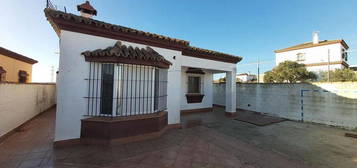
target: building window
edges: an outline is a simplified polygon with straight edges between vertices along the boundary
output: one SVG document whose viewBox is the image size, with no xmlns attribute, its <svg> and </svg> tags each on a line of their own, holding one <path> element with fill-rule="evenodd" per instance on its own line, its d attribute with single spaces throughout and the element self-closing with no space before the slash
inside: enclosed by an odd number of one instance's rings
<svg viewBox="0 0 357 168">
<path fill-rule="evenodd" d="M 100 113 L 103 114 L 111 115 L 112 114 L 113 106 L 113 101 L 114 73 L 114 64 L 102 64 L 101 73 L 102 78 L 101 83 L 101 107 Z"/>
<path fill-rule="evenodd" d="M 6 74 L 4 73 L 0 73 L 0 82 L 5 82 L 6 80 Z"/>
<path fill-rule="evenodd" d="M 88 80 L 87 113 L 88 116 L 106 116 L 110 117 L 123 116 L 132 116 L 136 115 L 149 114 L 166 110 L 167 108 L 167 69 L 163 69 L 149 66 L 130 64 L 121 64 L 107 63 L 89 62 L 89 77 L 85 80 Z"/>
<path fill-rule="evenodd" d="M 342 49 L 341 54 L 342 52 L 342 60 L 347 62 L 348 60 L 348 54 L 345 49 Z"/>
<path fill-rule="evenodd" d="M 167 96 L 167 79 L 168 73 L 167 69 L 163 69 L 155 68 L 154 73 L 155 73 L 154 78 L 155 83 L 154 86 L 154 110 L 155 112 L 160 111 L 166 110 L 167 106 L 167 100 L 166 102 Z"/>
<path fill-rule="evenodd" d="M 19 76 L 19 83 L 26 83 L 28 79 L 28 75 L 29 76 L 27 72 L 23 70 L 20 70 L 18 74 Z"/>
<path fill-rule="evenodd" d="M 5 82 L 6 80 L 6 72 L 3 68 L 3 67 L 0 66 L 0 82 Z"/>
<path fill-rule="evenodd" d="M 197 76 L 189 76 L 188 79 L 188 93 L 201 93 L 200 86 L 201 80 L 200 82 L 201 78 Z"/>
<path fill-rule="evenodd" d="M 297 55 L 297 59 L 298 63 L 300 61 L 305 61 L 305 53 L 298 53 Z"/>
</svg>

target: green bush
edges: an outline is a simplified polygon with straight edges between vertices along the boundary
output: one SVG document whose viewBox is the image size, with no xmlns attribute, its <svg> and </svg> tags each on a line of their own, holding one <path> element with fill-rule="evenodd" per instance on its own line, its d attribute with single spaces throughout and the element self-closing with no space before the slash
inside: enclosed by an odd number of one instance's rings
<svg viewBox="0 0 357 168">
<path fill-rule="evenodd" d="M 265 72 L 264 78 L 264 82 L 267 83 L 289 83 L 304 82 L 310 80 L 314 80 L 318 77 L 313 73 L 307 71 L 305 66 L 304 64 L 300 64 L 296 62 L 290 61 L 286 61 L 281 63 L 276 67 L 273 70 Z"/>
<path fill-rule="evenodd" d="M 330 71 L 330 82 L 340 82 L 353 81 L 357 81 L 357 76 L 355 72 L 350 69 L 337 69 L 333 71 Z M 327 82 L 328 80 L 329 73 L 327 72 L 322 72 L 321 75 L 321 81 L 323 82 Z"/>
</svg>

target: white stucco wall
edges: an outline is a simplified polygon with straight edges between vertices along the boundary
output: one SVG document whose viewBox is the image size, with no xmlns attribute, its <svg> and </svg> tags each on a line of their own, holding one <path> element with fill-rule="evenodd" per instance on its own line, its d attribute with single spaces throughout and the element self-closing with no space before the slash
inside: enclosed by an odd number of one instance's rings
<svg viewBox="0 0 357 168">
<path fill-rule="evenodd" d="M 87 103 L 84 97 L 87 96 L 88 88 L 88 82 L 84 79 L 88 77 L 89 67 L 89 63 L 85 61 L 81 53 L 87 50 L 95 50 L 101 48 L 103 49 L 114 45 L 118 40 L 89 35 L 85 34 L 66 31 L 62 30 L 60 37 L 60 58 L 58 80 L 58 101 L 56 119 L 56 130 L 55 141 L 79 138 L 80 136 L 80 120 L 83 119 L 87 109 Z M 181 51 L 172 50 L 149 46 L 152 48 L 172 63 L 172 64 L 168 70 L 168 95 L 167 99 L 168 123 L 173 124 L 180 123 L 180 111 L 182 107 L 182 90 L 181 85 L 182 81 L 182 67 L 190 67 L 210 69 L 224 72 L 234 70 L 235 64 L 216 61 L 186 56 L 182 56 Z M 123 41 L 121 41 L 123 45 L 130 45 L 134 47 L 144 48 L 146 45 L 139 44 Z M 208 94 L 207 99 L 208 101 L 210 99 Z M 207 77 L 207 83 L 213 83 L 208 81 Z"/>
<path fill-rule="evenodd" d="M 274 116 L 277 116 L 294 120 L 302 120 L 312 122 L 344 127 L 350 129 L 355 129 L 357 126 L 357 83 L 349 82 L 339 83 L 325 83 L 303 84 L 237 84 L 237 108 L 259 112 Z M 225 104 L 224 95 L 225 85 L 221 84 L 214 84 L 214 104 L 223 105 Z"/>
<path fill-rule="evenodd" d="M 46 110 L 55 104 L 56 104 L 56 84 L 26 84 L 4 83 L 0 83 L 0 137 L 24 123 L 38 114 Z"/>
<path fill-rule="evenodd" d="M 335 43 L 337 44 L 333 44 L 314 47 L 296 50 L 289 51 L 278 53 L 276 53 L 276 66 L 280 63 L 286 61 L 297 61 L 297 54 L 300 53 L 305 53 L 305 61 L 299 61 L 299 63 L 307 64 L 322 63 L 327 63 L 328 61 L 328 52 L 330 52 L 330 62 L 333 62 L 342 61 L 342 50 L 344 47 L 339 43 Z M 308 71 L 309 70 L 316 72 L 323 71 L 327 71 L 328 67 L 327 65 L 324 66 L 319 66 L 309 67 Z M 330 65 L 331 71 L 335 68 L 342 68 L 342 67 L 341 63 L 339 66 L 335 65 Z"/>
</svg>

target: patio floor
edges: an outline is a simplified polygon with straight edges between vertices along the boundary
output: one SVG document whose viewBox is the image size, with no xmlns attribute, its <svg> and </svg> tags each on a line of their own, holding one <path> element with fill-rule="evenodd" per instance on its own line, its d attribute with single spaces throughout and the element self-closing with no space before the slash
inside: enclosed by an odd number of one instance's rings
<svg viewBox="0 0 357 168">
<path fill-rule="evenodd" d="M 180 168 L 191 167 L 195 168 L 247 167 L 252 168 L 257 167 L 261 168 L 266 167 L 282 168 L 291 167 L 355 167 L 357 163 L 357 143 L 356 139 L 343 137 L 344 131 L 317 125 L 296 123 L 289 121 L 261 127 L 234 120 L 224 117 L 223 109 L 216 108 L 210 113 L 186 115 L 182 118 L 182 122 L 185 126 L 192 121 L 198 121 L 184 129 L 177 129 L 171 130 L 158 139 L 121 145 L 101 146 L 86 146 L 82 145 L 58 149 L 53 149 L 52 145 L 54 130 L 55 109 L 53 108 L 26 124 L 22 131 L 17 132 L 0 144 L 0 168 L 14 167 L 18 168 L 29 167 L 57 167 L 72 168 L 76 167 L 97 168 L 123 167 L 127 168 L 136 167 L 165 167 L 170 168 L 175 167 Z M 303 140 L 303 138 L 297 137 L 296 132 L 307 136 L 314 135 L 320 138 Z M 340 141 L 326 149 L 321 148 L 331 144 L 330 135 Z M 306 147 L 301 141 L 312 141 Z M 335 158 L 329 156 L 332 150 Z M 320 152 L 318 157 L 315 152 Z M 312 132 L 306 132 L 309 128 Z"/>
</svg>

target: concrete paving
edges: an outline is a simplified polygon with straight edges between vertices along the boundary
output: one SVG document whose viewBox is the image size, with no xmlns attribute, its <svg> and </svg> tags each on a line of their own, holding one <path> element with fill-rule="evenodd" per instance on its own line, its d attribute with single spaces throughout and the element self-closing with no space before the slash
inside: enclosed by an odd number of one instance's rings
<svg viewBox="0 0 357 168">
<path fill-rule="evenodd" d="M 357 168 L 357 139 L 346 137 L 343 135 L 348 131 L 338 128 L 310 123 L 304 123 L 292 121 L 286 121 L 266 126 L 257 126 L 248 123 L 222 117 L 219 112 L 225 110 L 221 108 L 215 108 L 214 113 L 207 113 L 195 114 L 184 118 L 184 122 L 191 120 L 201 121 L 202 125 L 218 132 L 219 133 L 232 137 L 239 141 L 254 145 L 254 146 L 266 151 L 270 151 L 276 154 L 295 160 L 300 160 L 313 167 L 350 168 Z M 241 113 L 248 113 L 245 111 L 238 111 L 238 115 Z"/>
<path fill-rule="evenodd" d="M 121 145 L 101 146 L 92 145 L 88 146 L 81 145 L 58 149 L 53 148 L 55 109 L 49 110 L 25 125 L 22 131 L 16 133 L 0 144 L 0 168 L 47 167 L 57 167 L 72 168 L 76 167 L 97 168 L 123 167 L 127 168 L 134 167 L 165 167 L 170 168 L 174 167 L 181 168 L 190 167 L 199 168 L 203 167 L 210 168 L 217 167 L 266 168 L 280 168 L 327 167 L 356 167 L 356 147 L 357 139 L 343 137 L 343 130 L 316 125 L 298 123 L 289 121 L 262 127 L 226 118 L 222 109 L 215 107 L 214 112 L 184 116 L 182 121 L 185 126 L 189 123 L 189 128 L 171 130 L 158 139 Z"/>
</svg>

